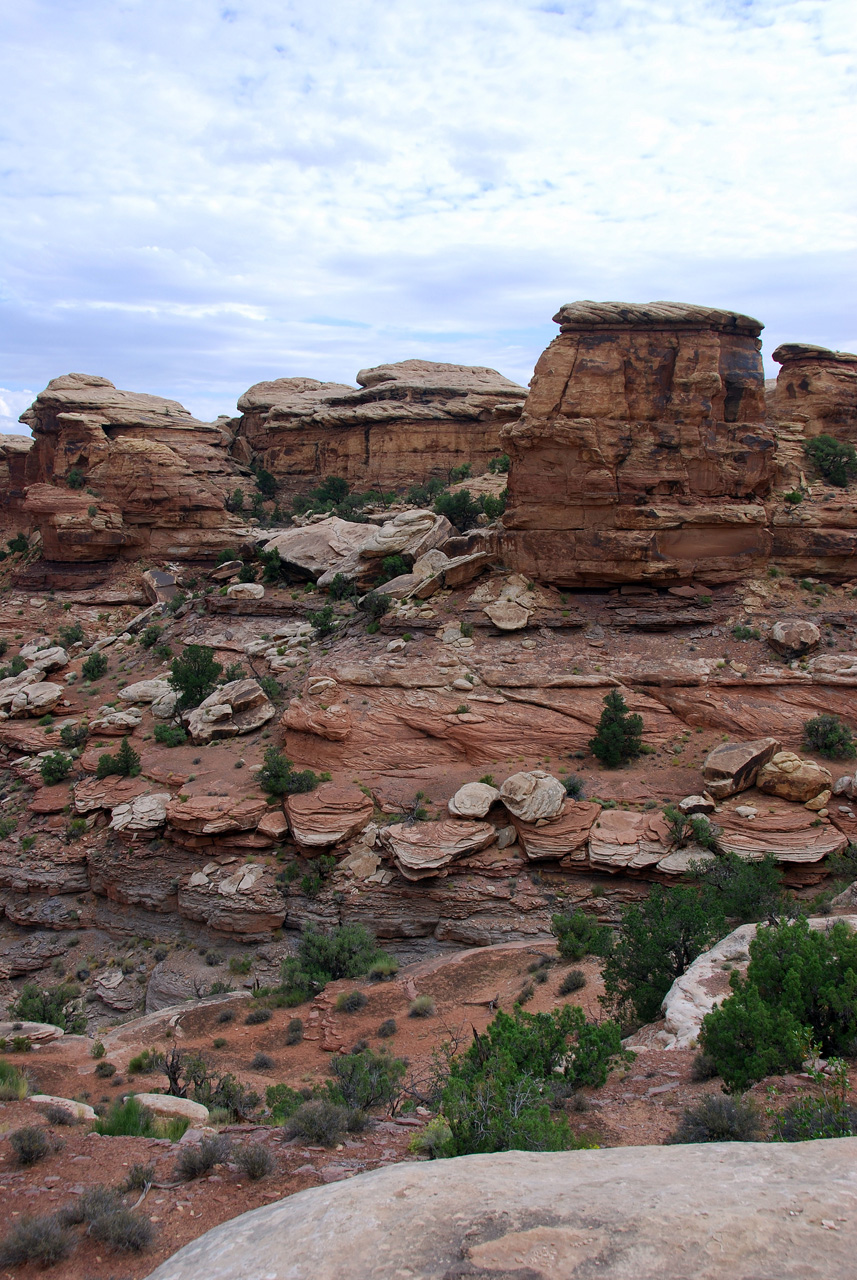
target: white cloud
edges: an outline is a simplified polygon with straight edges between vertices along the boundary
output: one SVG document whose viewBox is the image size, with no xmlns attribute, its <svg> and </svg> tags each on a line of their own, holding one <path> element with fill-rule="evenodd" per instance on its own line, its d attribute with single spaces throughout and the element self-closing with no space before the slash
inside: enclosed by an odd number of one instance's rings
<svg viewBox="0 0 857 1280">
<path fill-rule="evenodd" d="M 10 434 L 31 435 L 29 429 L 18 422 L 18 417 L 33 401 L 35 394 L 32 390 L 15 391 L 0 386 L 0 434 Z"/>
<path fill-rule="evenodd" d="M 228 7 L 206 0 L 79 0 L 20 0 L 7 24 L 4 78 L 8 106 L 0 148 L 4 328 L 4 378 L 13 385 L 38 385 L 73 368 L 105 374 L 121 385 L 174 395 L 202 415 L 231 410 L 240 391 L 258 378 L 301 373 L 351 382 L 358 367 L 411 355 L 493 365 L 524 382 L 550 336 L 555 308 L 576 297 L 677 298 L 745 309 L 767 322 L 766 351 L 787 337 L 857 348 L 857 328 L 847 305 L 855 286 L 854 55 L 857 12 L 852 0 L 504 0 L 328 0 L 237 0 Z"/>
</svg>

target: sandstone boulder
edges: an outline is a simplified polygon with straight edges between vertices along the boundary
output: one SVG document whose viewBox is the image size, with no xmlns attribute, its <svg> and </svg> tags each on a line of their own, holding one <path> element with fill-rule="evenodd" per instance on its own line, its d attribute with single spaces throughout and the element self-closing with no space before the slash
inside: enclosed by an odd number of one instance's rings
<svg viewBox="0 0 857 1280">
<path fill-rule="evenodd" d="M 143 793 L 130 800 L 113 806 L 109 828 L 127 838 L 136 839 L 150 836 L 164 827 L 167 817 L 167 807 L 171 798 L 168 792 Z"/>
<path fill-rule="evenodd" d="M 62 668 L 68 665 L 69 658 L 65 649 L 60 646 L 49 646 L 34 653 L 29 659 L 34 669 L 43 673 L 48 673 Z M 22 656 L 27 657 L 22 650 Z"/>
<path fill-rule="evenodd" d="M 41 1109 L 58 1108 L 66 1113 L 73 1121 L 82 1122 L 94 1122 L 97 1118 L 97 1114 L 94 1108 L 85 1103 L 79 1101 L 46 1094 L 37 1093 L 29 1095 L 28 1101 Z"/>
<path fill-rule="evenodd" d="M 727 743 L 713 749 L 707 756 L 702 769 L 702 774 L 708 792 L 716 801 L 747 789 L 754 785 L 759 769 L 776 753 L 781 750 L 781 744 L 775 738 L 764 738 L 748 742 Z"/>
<path fill-rule="evenodd" d="M 492 806 L 500 797 L 500 793 L 498 789 L 490 785 L 478 782 L 464 784 L 448 802 L 449 813 L 454 817 L 467 818 L 482 818 L 486 816 Z"/>
<path fill-rule="evenodd" d="M 134 683 L 119 690 L 119 698 L 124 701 L 132 703 L 153 703 L 169 696 L 174 696 L 175 692 L 167 679 L 153 678 Z"/>
<path fill-rule="evenodd" d="M 265 594 L 265 589 L 262 584 L 254 583 L 245 583 L 239 582 L 233 584 L 227 588 L 226 594 L 228 598 L 251 600 L 261 600 Z"/>
<path fill-rule="evenodd" d="M 0 680 L 0 709 L 8 711 L 19 692 L 29 686 L 41 681 L 41 672 L 29 669 L 17 675 Z"/>
<path fill-rule="evenodd" d="M 74 785 L 74 806 L 76 814 L 84 814 L 103 809 L 111 809 L 119 805 L 128 804 L 134 799 L 150 790 L 151 785 L 147 779 L 141 776 L 131 777 L 111 776 L 105 779 L 87 778 Z"/>
<path fill-rule="evenodd" d="M 124 710 L 118 710 L 108 706 L 100 707 L 90 725 L 90 733 L 108 736 L 124 736 L 133 732 L 142 722 L 142 714 L 135 708 Z"/>
<path fill-rule="evenodd" d="M 380 834 L 381 843 L 393 856 L 399 870 L 406 879 L 417 880 L 436 875 L 458 858 L 485 848 L 496 839 L 496 831 L 491 823 L 445 819 L 438 821 L 417 822 L 411 825 L 401 823 L 382 828 Z"/>
<path fill-rule="evenodd" d="M 732 852 L 748 860 L 759 860 L 766 854 L 773 854 L 781 863 L 819 863 L 826 857 L 842 851 L 848 843 L 846 836 L 825 818 L 817 819 L 815 812 L 768 794 L 763 806 L 723 806 L 716 819 L 721 830 L 717 838 L 718 847 L 724 852 Z"/>
<path fill-rule="evenodd" d="M 799 803 L 804 803 L 812 800 L 826 790 L 829 796 L 832 785 L 832 777 L 829 770 L 811 760 L 803 760 L 791 751 L 779 751 L 759 771 L 756 781 L 757 790 Z"/>
<path fill-rule="evenodd" d="M 406 1275 L 417 1280 L 444 1280 L 467 1275 L 487 1280 L 586 1280 L 595 1275 L 611 1280 L 768 1280 L 851 1280 L 857 1235 L 853 1225 L 853 1187 L 857 1137 L 807 1143 L 720 1143 L 623 1147 L 551 1153 L 513 1152 L 393 1165 L 300 1192 L 215 1226 L 156 1268 L 148 1280 L 246 1280 L 268 1277 L 278 1280 L 383 1280 Z"/>
<path fill-rule="evenodd" d="M 152 604 L 164 604 L 173 599 L 178 590 L 175 574 L 161 570 L 149 569 L 142 574 L 141 581 L 145 595 Z"/>
<path fill-rule="evenodd" d="M 285 807 L 292 836 L 299 847 L 308 851 L 330 848 L 354 837 L 365 828 L 372 818 L 374 806 L 372 798 L 364 794 L 358 787 L 326 782 L 310 793 L 287 796 Z"/>
<path fill-rule="evenodd" d="M 193 1125 L 207 1125 L 209 1118 L 209 1111 L 207 1107 L 190 1099 L 177 1097 L 171 1095 L 155 1093 L 141 1093 L 134 1095 L 137 1101 L 157 1116 L 169 1119 L 180 1117 L 189 1119 Z"/>
<path fill-rule="evenodd" d="M 771 629 L 768 639 L 770 644 L 778 653 L 792 658 L 804 655 L 820 643 L 821 635 L 819 628 L 807 619 L 779 619 Z"/>
<path fill-rule="evenodd" d="M 46 682 L 28 684 L 19 689 L 12 699 L 9 708 L 9 716 L 14 717 L 39 717 L 53 709 L 65 694 L 64 686 Z"/>
<path fill-rule="evenodd" d="M 515 774 L 506 779 L 500 789 L 500 799 L 511 814 L 526 822 L 552 818 L 559 814 L 566 798 L 565 788 L 556 778 L 540 769 Z"/>
<path fill-rule="evenodd" d="M 654 811 L 648 813 L 630 812 L 616 810 L 603 810 L 592 825 L 589 836 L 589 859 L 592 866 L 616 870 L 640 870 L 657 866 L 672 852 L 672 841 L 667 823 L 661 814 Z"/>
<path fill-rule="evenodd" d="M 492 623 L 499 629 L 503 631 L 512 631 L 526 628 L 530 617 L 530 612 L 515 601 L 506 599 L 499 599 L 484 607 L 483 611 Z"/>
<path fill-rule="evenodd" d="M 167 819 L 170 825 L 178 830 L 203 835 L 215 835 L 231 832 L 255 830 L 268 809 L 263 797 L 242 798 L 227 796 L 196 796 L 186 800 L 174 800 L 169 803 L 167 809 Z"/>
<path fill-rule="evenodd" d="M 524 821 L 514 815 L 512 819 L 518 840 L 528 859 L 532 861 L 548 859 L 568 859 L 574 863 L 586 860 L 589 836 L 592 828 L 602 811 L 599 803 L 573 800 L 566 798 L 560 811 L 555 817 L 535 823 Z"/>
<path fill-rule="evenodd" d="M 379 527 L 351 522 L 333 516 L 318 522 L 282 531 L 264 542 L 264 552 L 277 550 L 283 562 L 292 569 L 307 576 L 321 580 L 325 576 L 331 580 L 339 572 L 353 577 L 359 560 L 359 554 L 370 536 L 370 531 Z"/>
<path fill-rule="evenodd" d="M 241 679 L 222 685 L 196 708 L 185 714 L 184 721 L 194 742 L 199 744 L 252 732 L 264 725 L 276 714 L 275 707 L 257 682 L 251 679 Z"/>
<path fill-rule="evenodd" d="M 6 1021 L 0 1021 L 0 1037 L 9 1041 L 15 1036 L 26 1037 L 33 1046 L 48 1044 L 63 1037 L 65 1033 L 57 1026 L 35 1022 L 26 1021 L 22 1023 Z"/>
<path fill-rule="evenodd" d="M 689 816 L 698 815 L 709 815 L 715 811 L 716 805 L 712 797 L 707 795 L 692 795 L 684 797 L 677 806 L 681 812 Z"/>
</svg>

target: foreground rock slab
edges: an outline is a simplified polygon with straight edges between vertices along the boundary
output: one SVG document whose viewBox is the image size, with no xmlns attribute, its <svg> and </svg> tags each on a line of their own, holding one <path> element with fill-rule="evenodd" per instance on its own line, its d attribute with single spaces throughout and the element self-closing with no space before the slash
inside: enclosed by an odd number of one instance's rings
<svg viewBox="0 0 857 1280">
<path fill-rule="evenodd" d="M 517 1152 L 391 1166 L 325 1187 L 312 1188 L 223 1224 L 186 1246 L 154 1271 L 148 1280 L 335 1280 L 385 1280 L 398 1274 L 428 1280 L 457 1276 L 515 1276 L 532 1280 L 600 1277 L 610 1280 L 746 1280 L 842 1280 L 853 1275 L 853 1255 L 857 1239 L 853 1210 L 857 1181 L 857 1138 L 790 1144 L 739 1143 L 625 1148 L 544 1154 Z"/>
</svg>

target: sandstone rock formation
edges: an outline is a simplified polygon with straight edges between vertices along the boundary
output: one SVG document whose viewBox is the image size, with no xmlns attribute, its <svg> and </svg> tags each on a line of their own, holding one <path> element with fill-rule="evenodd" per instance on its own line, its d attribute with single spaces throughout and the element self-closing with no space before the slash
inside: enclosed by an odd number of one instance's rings
<svg viewBox="0 0 857 1280">
<path fill-rule="evenodd" d="M 805 619 L 780 619 L 772 626 L 768 639 L 772 647 L 781 654 L 790 658 L 801 656 L 818 646 L 821 639 L 821 633 L 815 624 Z"/>
<path fill-rule="evenodd" d="M 718 747 L 709 753 L 703 765 L 702 775 L 709 793 L 716 800 L 738 793 L 754 785 L 759 769 L 781 749 L 781 744 L 773 737 L 747 742 L 728 743 Z"/>
<path fill-rule="evenodd" d="M 756 779 L 756 785 L 759 791 L 801 804 L 813 800 L 826 790 L 829 796 L 832 785 L 832 777 L 829 770 L 811 760 L 803 759 L 791 751 L 776 752 L 760 769 Z"/>
<path fill-rule="evenodd" d="M 249 1276 L 294 1280 L 385 1280 L 398 1275 L 440 1280 L 461 1276 L 556 1280 L 602 1276 L 607 1280 L 751 1280 L 775 1275 L 779 1280 L 850 1280 L 857 1237 L 852 1219 L 856 1138 L 805 1143 L 717 1143 L 545 1153 L 515 1152 L 395 1165 L 296 1194 L 217 1226 L 157 1267 L 148 1280 L 246 1280 Z"/>
<path fill-rule="evenodd" d="M 185 713 L 184 720 L 194 742 L 198 744 L 248 733 L 260 728 L 276 715 L 275 707 L 256 680 L 240 679 L 223 685 L 201 702 L 197 708 Z"/>
<path fill-rule="evenodd" d="M 450 864 L 465 855 L 485 848 L 496 839 L 495 829 L 490 823 L 449 819 L 438 821 L 424 821 L 410 825 L 399 823 L 383 828 L 380 833 L 381 842 L 392 854 L 398 868 L 407 879 L 414 880 L 435 876 Z"/>
<path fill-rule="evenodd" d="M 835 351 L 805 343 L 783 343 L 772 352 L 772 359 L 782 366 L 769 401 L 770 416 L 777 423 L 800 423 L 803 436 L 808 439 L 821 434 L 829 434 L 840 440 L 853 442 L 857 437 L 857 354 Z"/>
<path fill-rule="evenodd" d="M 826 818 L 819 818 L 814 811 L 766 794 L 754 804 L 749 797 L 743 796 L 744 804 L 723 806 L 717 815 L 716 822 L 721 829 L 717 837 L 718 848 L 724 852 L 732 852 L 748 860 L 757 860 L 772 853 L 780 863 L 793 865 L 821 863 L 824 858 L 842 851 L 848 843 L 847 836 Z"/>
<path fill-rule="evenodd" d="M 467 461 L 479 472 L 500 452 L 496 409 L 516 417 L 527 391 L 491 369 L 411 360 L 360 371 L 357 376 L 358 388 L 304 378 L 286 378 L 255 384 L 240 399 L 234 455 L 247 464 L 254 458 L 277 478 L 288 494 L 306 492 L 327 475 L 343 476 L 356 490 L 403 488 L 436 476 L 446 480 L 451 468 Z"/>
<path fill-rule="evenodd" d="M 218 425 L 197 422 L 179 403 L 158 397 L 119 390 L 105 378 L 71 373 L 51 381 L 21 418 L 33 430 L 34 444 L 26 457 L 25 481 L 29 488 L 23 506 L 24 517 L 41 530 L 46 559 L 53 561 L 95 561 L 150 553 L 170 557 L 215 554 L 229 544 L 230 528 L 238 523 L 226 510 L 226 499 L 243 477 L 228 452 L 232 437 Z M 68 487 L 69 475 L 99 496 Z"/>
<path fill-rule="evenodd" d="M 534 822 L 555 817 L 561 810 L 565 797 L 565 789 L 557 779 L 541 770 L 533 770 L 515 774 L 506 779 L 500 789 L 500 799 L 511 814 L 525 822 Z"/>
<path fill-rule="evenodd" d="M 357 787 L 330 782 L 324 783 L 311 793 L 288 796 L 285 805 L 292 836 L 299 848 L 309 852 L 330 848 L 351 839 L 364 829 L 373 816 L 373 800 Z"/>
<path fill-rule="evenodd" d="M 448 810 L 453 817 L 468 818 L 482 818 L 486 816 L 492 806 L 500 797 L 499 789 L 487 784 L 478 782 L 468 783 L 461 787 L 448 802 Z"/>
<path fill-rule="evenodd" d="M 562 307 L 555 318 L 562 331 L 539 360 L 521 420 L 503 430 L 502 441 L 512 457 L 506 523 L 508 554 L 521 573 L 562 586 L 638 581 L 666 583 L 699 574 L 707 582 L 733 580 L 765 564 L 772 548 L 764 502 L 774 478 L 774 437 L 766 423 L 759 322 L 735 313 L 675 303 L 639 305 L 581 302 Z"/>
</svg>

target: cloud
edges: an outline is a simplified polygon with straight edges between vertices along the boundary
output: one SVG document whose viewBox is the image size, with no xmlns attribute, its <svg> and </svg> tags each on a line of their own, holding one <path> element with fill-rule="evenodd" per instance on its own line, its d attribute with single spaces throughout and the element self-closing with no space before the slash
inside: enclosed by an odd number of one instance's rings
<svg viewBox="0 0 857 1280">
<path fill-rule="evenodd" d="M 554 329 L 549 319 L 561 303 L 577 298 L 675 298 L 743 309 L 767 322 L 766 351 L 786 337 L 857 349 L 857 328 L 847 305 L 855 287 L 854 58 L 857 9 L 849 0 L 571 0 L 539 5 L 516 0 L 357 1 L 255 0 L 223 7 L 208 0 L 77 0 L 19 0 L 7 24 L 3 74 L 9 105 L 0 142 L 2 377 L 17 393 L 72 369 L 102 373 L 121 385 L 177 397 L 203 417 L 233 410 L 237 394 L 260 378 L 302 373 L 351 383 L 357 368 L 410 356 L 492 365 L 523 382 Z"/>
</svg>

